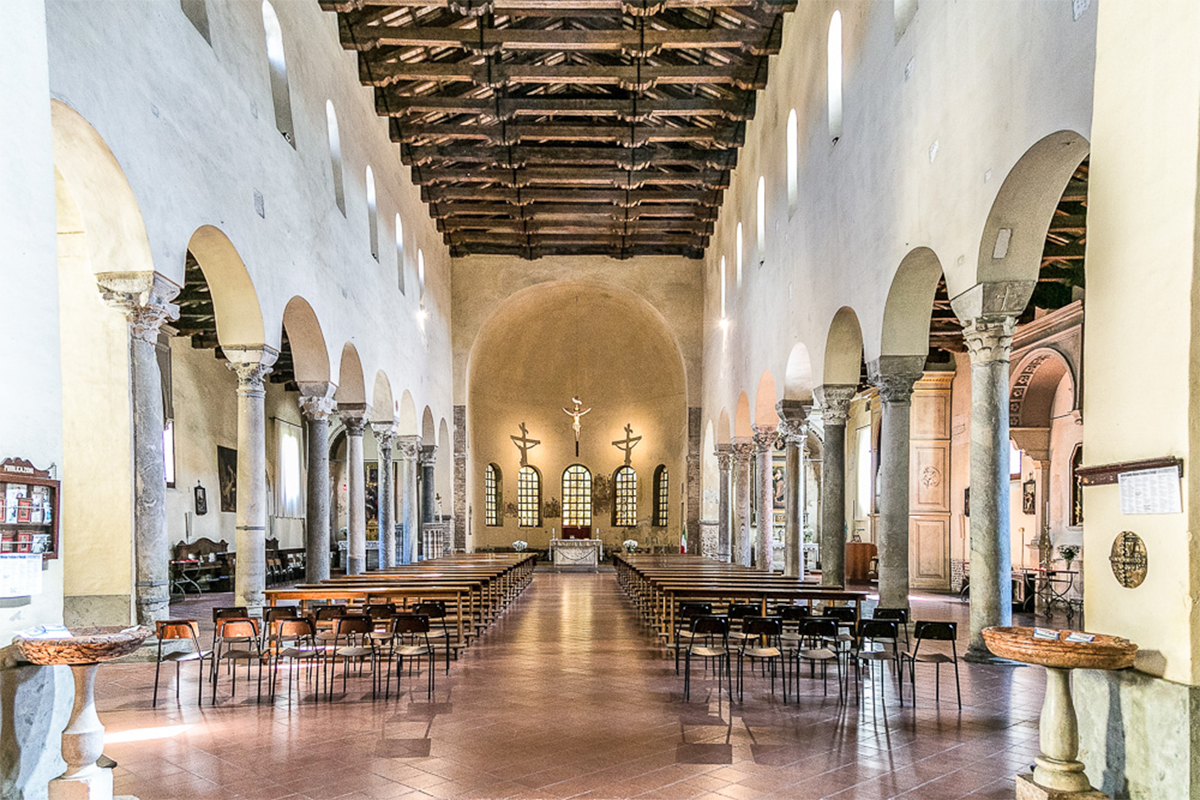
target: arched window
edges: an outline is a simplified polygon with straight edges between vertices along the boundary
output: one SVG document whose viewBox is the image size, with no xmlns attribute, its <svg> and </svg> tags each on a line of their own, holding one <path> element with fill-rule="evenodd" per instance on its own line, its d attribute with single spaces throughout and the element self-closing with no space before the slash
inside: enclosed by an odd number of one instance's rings
<svg viewBox="0 0 1200 800">
<path fill-rule="evenodd" d="M 503 506 L 502 499 L 502 478 L 500 468 L 495 463 L 489 463 L 486 468 L 484 477 L 485 489 L 485 525 L 490 527 L 501 526 L 500 510 Z"/>
<path fill-rule="evenodd" d="M 346 214 L 344 194 L 343 168 L 338 121 L 332 101 L 327 99 L 326 108 L 329 145 L 335 200 L 337 206 L 343 215 Z"/>
<path fill-rule="evenodd" d="M 658 527 L 667 527 L 669 520 L 669 478 L 668 471 L 665 465 L 659 465 L 656 469 L 654 475 L 654 508 L 652 525 Z"/>
<path fill-rule="evenodd" d="M 720 262 L 719 272 L 720 288 L 720 317 L 723 321 L 726 317 L 726 284 L 727 280 L 726 269 L 726 257 L 722 256 Z"/>
<path fill-rule="evenodd" d="M 789 208 L 794 210 L 798 197 L 798 123 L 796 111 L 792 109 L 789 114 L 786 131 L 786 151 L 787 181 Z"/>
<path fill-rule="evenodd" d="M 404 261 L 405 255 L 403 236 L 403 227 L 400 215 L 396 213 L 395 220 L 396 242 L 397 268 L 398 276 L 398 287 L 402 294 L 405 294 L 405 265 Z"/>
<path fill-rule="evenodd" d="M 840 11 L 834 11 L 829 26 L 827 48 L 828 114 L 829 135 L 835 144 L 842 135 L 843 106 L 842 102 L 843 74 L 842 19 Z"/>
<path fill-rule="evenodd" d="M 372 257 L 377 261 L 379 260 L 378 233 L 378 221 L 375 182 L 372 169 L 368 164 L 366 168 L 366 197 L 368 210 L 369 236 L 370 249 Z"/>
<path fill-rule="evenodd" d="M 523 527 L 540 527 L 541 521 L 541 477 L 536 468 L 527 465 L 520 468 L 518 475 L 518 491 L 517 498 L 518 526 Z"/>
<path fill-rule="evenodd" d="M 760 263 L 765 252 L 766 238 L 766 205 L 765 176 L 760 176 L 758 181 L 756 203 L 756 217 L 757 251 Z"/>
<path fill-rule="evenodd" d="M 592 523 L 592 476 L 589 470 L 582 465 L 576 464 L 565 469 L 562 479 L 562 523 L 564 527 L 589 527 Z"/>
<path fill-rule="evenodd" d="M 735 260 L 736 287 L 740 289 L 743 281 L 743 256 L 744 246 L 743 227 L 740 221 L 736 228 L 735 247 L 736 245 Z"/>
<path fill-rule="evenodd" d="M 270 72 L 270 83 L 277 129 L 291 145 L 295 147 L 286 65 L 284 51 L 282 32 L 277 16 L 269 0 L 264 0 L 262 7 L 268 60 Z"/>
<path fill-rule="evenodd" d="M 206 5 L 206 0 L 180 0 L 182 11 L 202 37 L 211 45 L 210 31 Z"/>
<path fill-rule="evenodd" d="M 633 468 L 629 466 L 622 466 L 614 473 L 614 500 L 613 523 L 614 527 L 633 527 L 637 525 L 637 476 Z"/>
<path fill-rule="evenodd" d="M 919 0 L 894 0 L 894 30 L 895 40 L 898 41 L 903 35 L 918 9 Z"/>
</svg>

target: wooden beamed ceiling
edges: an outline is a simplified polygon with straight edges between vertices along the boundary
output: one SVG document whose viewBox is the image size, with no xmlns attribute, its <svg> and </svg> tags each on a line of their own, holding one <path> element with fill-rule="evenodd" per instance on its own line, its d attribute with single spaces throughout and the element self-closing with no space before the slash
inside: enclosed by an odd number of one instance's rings
<svg viewBox="0 0 1200 800">
<path fill-rule="evenodd" d="M 531 259 L 549 255 L 673 255 L 702 258 L 755 106 L 755 93 L 766 85 L 768 57 L 780 51 L 783 15 L 795 7 L 795 0 L 320 0 L 325 11 L 336 12 L 342 46 L 358 53 L 360 79 L 374 89 L 376 110 L 383 117 L 453 256 L 504 254 Z"/>
</svg>

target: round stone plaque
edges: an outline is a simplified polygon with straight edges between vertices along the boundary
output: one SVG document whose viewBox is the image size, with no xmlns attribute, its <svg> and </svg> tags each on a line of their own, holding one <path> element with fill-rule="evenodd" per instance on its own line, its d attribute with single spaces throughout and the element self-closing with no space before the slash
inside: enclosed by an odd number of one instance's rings
<svg viewBox="0 0 1200 800">
<path fill-rule="evenodd" d="M 1124 531 L 1117 536 L 1113 543 L 1109 560 L 1114 575 L 1119 583 L 1126 588 L 1135 588 L 1143 582 L 1146 576 L 1148 565 L 1147 553 L 1143 540 L 1136 534 L 1130 531 Z"/>
</svg>

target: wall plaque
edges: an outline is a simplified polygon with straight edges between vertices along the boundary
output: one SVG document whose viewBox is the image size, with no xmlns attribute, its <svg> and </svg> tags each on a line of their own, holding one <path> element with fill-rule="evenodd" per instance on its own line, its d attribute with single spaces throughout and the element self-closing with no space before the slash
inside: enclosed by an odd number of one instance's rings
<svg viewBox="0 0 1200 800">
<path fill-rule="evenodd" d="M 1130 531 L 1124 531 L 1115 538 L 1109 559 L 1113 573 L 1119 583 L 1126 588 L 1136 588 L 1144 581 L 1148 567 L 1147 553 L 1143 540 L 1136 534 Z"/>
</svg>

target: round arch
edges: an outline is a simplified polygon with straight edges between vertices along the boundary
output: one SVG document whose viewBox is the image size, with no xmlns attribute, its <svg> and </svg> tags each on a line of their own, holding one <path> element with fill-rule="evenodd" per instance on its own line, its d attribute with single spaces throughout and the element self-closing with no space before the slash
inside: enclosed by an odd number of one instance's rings
<svg viewBox="0 0 1200 800">
<path fill-rule="evenodd" d="M 205 225 L 198 228 L 189 239 L 187 250 L 192 253 L 200 267 L 212 297 L 216 320 L 217 338 L 222 347 L 237 347 L 256 348 L 267 344 L 261 306 L 255 289 L 244 262 L 233 244 L 223 231 L 211 225 Z"/>
<path fill-rule="evenodd" d="M 332 379 L 329 354 L 322 328 L 316 315 L 310 304 L 302 296 L 295 296 L 288 301 L 284 311 L 282 325 L 287 334 L 292 353 L 296 382 L 301 385 L 327 383 Z"/>
<path fill-rule="evenodd" d="M 1039 347 L 1024 356 L 1012 369 L 1010 375 L 1010 425 L 1014 428 L 1049 428 L 1053 421 L 1053 406 L 1058 389 L 1065 375 L 1070 381 L 1072 410 L 1078 411 L 1080 396 L 1076 371 L 1065 354 L 1053 347 Z"/>
<path fill-rule="evenodd" d="M 777 399 L 776 392 L 776 383 L 770 371 L 766 370 L 761 374 L 755 396 L 754 425 L 761 427 L 773 427 L 778 425 L 779 420 L 776 408 Z"/>
<path fill-rule="evenodd" d="M 784 399 L 811 402 L 814 383 L 812 362 L 807 346 L 801 342 L 797 342 L 790 352 L 785 371 L 785 378 L 783 394 Z"/>
<path fill-rule="evenodd" d="M 860 379 L 863 354 L 863 343 L 861 327 L 857 315 L 853 309 L 848 306 L 842 306 L 835 314 L 829 326 L 824 352 L 822 383 L 829 384 L 857 385 Z"/>
<path fill-rule="evenodd" d="M 749 399 L 747 393 L 743 391 L 739 396 L 736 407 L 733 432 L 735 437 L 753 437 L 752 419 Z"/>
<path fill-rule="evenodd" d="M 377 370 L 375 377 L 371 401 L 371 419 L 375 422 L 394 422 L 397 416 L 397 407 L 393 397 L 391 383 L 384 370 Z"/>
<path fill-rule="evenodd" d="M 932 249 L 925 247 L 918 247 L 909 252 L 900 263 L 893 278 L 885 304 L 879 349 L 881 356 L 923 356 L 928 353 L 930 324 L 933 310 L 933 301 L 943 269 L 940 261 Z"/>
<path fill-rule="evenodd" d="M 399 412 L 398 419 L 400 435 L 417 435 L 419 431 L 418 427 L 414 401 L 412 395 L 406 388 L 402 394 L 399 405 Z"/>
<path fill-rule="evenodd" d="M 716 445 L 729 444 L 731 440 L 731 421 L 727 410 L 723 407 L 719 413 L 716 431 Z"/>
<path fill-rule="evenodd" d="M 351 343 L 347 342 L 343 347 L 339 368 L 339 378 L 335 398 L 339 404 L 366 404 L 366 399 L 363 367 L 356 347 Z"/>
</svg>

